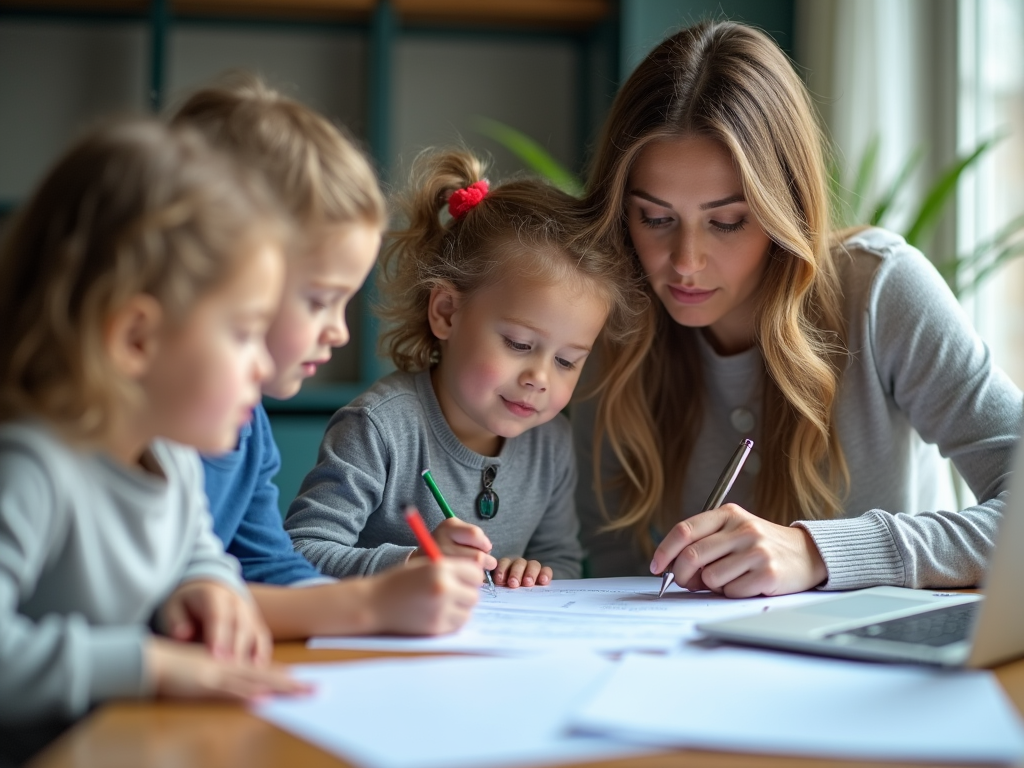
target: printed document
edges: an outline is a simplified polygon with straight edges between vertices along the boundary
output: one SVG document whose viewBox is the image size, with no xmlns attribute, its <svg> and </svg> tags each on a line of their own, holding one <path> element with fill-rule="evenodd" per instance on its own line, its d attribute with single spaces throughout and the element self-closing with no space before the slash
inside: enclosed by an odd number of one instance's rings
<svg viewBox="0 0 1024 768">
<path fill-rule="evenodd" d="M 731 599 L 709 592 L 691 593 L 673 585 L 660 600 L 657 596 L 661 581 L 660 577 L 627 577 L 601 579 L 557 580 L 547 586 L 514 589 L 497 588 L 494 596 L 482 587 L 479 602 L 467 624 L 456 634 L 433 638 L 367 637 L 312 638 L 308 647 L 421 652 L 457 652 L 520 655 L 536 653 L 586 651 L 610 653 L 633 651 L 673 652 L 698 635 L 694 628 L 696 622 L 729 618 L 776 607 L 790 606 L 830 597 L 829 593 L 813 592 L 769 598 Z"/>
</svg>

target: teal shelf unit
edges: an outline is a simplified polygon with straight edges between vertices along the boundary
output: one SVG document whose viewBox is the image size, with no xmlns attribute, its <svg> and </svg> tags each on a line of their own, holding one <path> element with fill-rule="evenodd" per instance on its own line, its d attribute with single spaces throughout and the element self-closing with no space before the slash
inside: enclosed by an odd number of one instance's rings
<svg viewBox="0 0 1024 768">
<path fill-rule="evenodd" d="M 423 36 L 434 38 L 489 37 L 497 39 L 554 38 L 569 40 L 576 47 L 577 139 L 578 154 L 574 163 L 582 169 L 587 145 L 592 141 L 599 125 L 585 117 L 593 114 L 593 77 L 609 84 L 602 96 L 609 104 L 614 92 L 618 63 L 614 18 L 584 30 L 537 29 L 524 26 L 500 28 L 483 24 L 468 26 L 402 21 L 389 1 L 383 0 L 377 3 L 368 27 L 369 45 L 368 91 L 370 95 L 367 107 L 368 145 L 384 180 L 392 163 L 389 106 L 391 102 L 393 49 L 400 37 Z M 373 276 L 358 298 L 360 332 L 356 340 L 359 380 L 325 386 L 311 383 L 290 401 L 264 400 L 282 453 L 282 470 L 277 481 L 280 488 L 282 515 L 298 490 L 303 477 L 316 461 L 317 448 L 331 415 L 392 369 L 390 364 L 376 355 L 376 343 L 380 324 L 372 311 L 373 293 Z M 598 71 L 593 65 L 594 60 L 606 61 L 606 68 Z"/>
<path fill-rule="evenodd" d="M 367 12 L 339 18 L 282 12 L 287 0 L 272 12 L 224 6 L 215 12 L 175 12 L 171 0 L 108 0 L 108 7 L 90 6 L 89 0 L 0 0 L 0 23 L 6 18 L 52 19 L 88 23 L 124 21 L 149 25 L 149 69 L 147 103 L 156 112 L 166 103 L 167 40 L 175 25 L 225 25 L 261 28 L 307 28 L 358 31 L 368 39 L 367 86 L 367 143 L 377 167 L 386 181 L 391 163 L 391 102 L 395 43 L 403 37 L 524 39 L 555 38 L 569 41 L 576 51 L 576 168 L 580 171 L 618 84 L 657 41 L 674 29 L 704 18 L 732 18 L 758 25 L 773 34 L 787 52 L 791 52 L 796 0 L 607 0 L 607 14 L 576 24 L 478 18 L 467 22 L 421 18 L 431 0 L 366 0 Z M 276 482 L 280 488 L 282 515 L 314 461 L 324 429 L 334 411 L 349 402 L 390 369 L 375 353 L 379 326 L 372 312 L 372 278 L 354 302 L 352 321 L 356 379 L 323 383 L 312 379 L 296 397 L 287 401 L 264 399 L 282 454 L 283 466 Z M 0 222 L 15 209 L 17 201 L 0 201 Z M 421 17 L 403 18 L 402 9 L 418 8 Z M 467 0 L 468 11 L 483 7 Z M 584 0 L 548 0 L 552 3 L 571 3 Z"/>
<path fill-rule="evenodd" d="M 401 10 L 403 0 L 377 0 L 366 14 L 348 14 L 341 18 L 306 13 L 288 14 L 286 1 L 272 12 L 226 7 L 210 12 L 176 12 L 171 0 L 125 1 L 92 5 L 86 0 L 52 0 L 42 3 L 19 0 L 0 0 L 0 24 L 6 18 L 84 23 L 140 23 L 148 26 L 148 70 L 146 102 L 155 113 L 166 105 L 168 39 L 175 27 L 186 25 L 333 30 L 361 33 L 368 42 L 366 124 L 366 142 L 377 168 L 385 180 L 392 165 L 391 102 L 395 45 L 404 35 L 444 39 L 556 39 L 569 42 L 576 50 L 576 168 L 582 168 L 587 147 L 594 139 L 604 104 L 595 110 L 595 98 L 610 104 L 618 79 L 618 16 L 614 0 L 608 0 L 605 18 L 584 23 L 491 19 L 459 20 L 423 18 L 422 10 L 430 3 L 411 3 L 421 13 L 404 19 Z M 282 468 L 276 480 L 280 490 L 282 515 L 297 491 L 303 477 L 315 462 L 318 447 L 330 416 L 391 369 L 376 353 L 379 324 L 372 310 L 373 276 L 351 305 L 356 380 L 328 381 L 311 380 L 296 397 L 286 401 L 263 399 L 282 453 Z M 17 201 L 0 201 L 0 221 L 16 209 Z M 603 0 L 586 0 L 592 6 L 602 4 Z"/>
</svg>

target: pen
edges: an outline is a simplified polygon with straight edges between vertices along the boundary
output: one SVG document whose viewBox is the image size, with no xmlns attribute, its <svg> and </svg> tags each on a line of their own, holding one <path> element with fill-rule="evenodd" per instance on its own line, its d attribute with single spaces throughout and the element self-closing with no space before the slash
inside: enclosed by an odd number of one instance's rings
<svg viewBox="0 0 1024 768">
<path fill-rule="evenodd" d="M 735 481 L 744 464 L 753 446 L 753 441 L 749 439 L 744 439 L 737 448 L 723 471 L 705 504 L 702 511 L 706 511 L 720 507 Z M 667 570 L 662 573 L 662 583 L 658 597 L 662 597 L 674 578 L 674 573 Z"/>
<path fill-rule="evenodd" d="M 420 473 L 445 517 L 449 519 L 456 517 L 437 485 L 432 476 L 429 469 L 425 469 Z M 490 593 L 495 594 L 495 587 L 490 572 L 484 569 L 484 573 Z"/>
<path fill-rule="evenodd" d="M 404 515 L 407 523 L 412 530 L 420 547 L 432 562 L 439 562 L 442 558 L 441 552 L 426 526 L 417 508 L 411 505 L 403 506 Z"/>
</svg>

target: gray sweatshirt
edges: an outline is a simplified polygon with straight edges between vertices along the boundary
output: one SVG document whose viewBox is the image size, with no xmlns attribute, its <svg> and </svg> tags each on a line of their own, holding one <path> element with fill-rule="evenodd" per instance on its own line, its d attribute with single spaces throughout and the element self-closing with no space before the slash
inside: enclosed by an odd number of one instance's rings
<svg viewBox="0 0 1024 768">
<path fill-rule="evenodd" d="M 151 444 L 149 456 L 165 477 L 123 466 L 101 454 L 75 451 L 39 424 L 11 423 L 0 426 L 0 723 L 10 725 L 39 719 L 80 717 L 92 704 L 113 698 L 138 697 L 150 693 L 151 684 L 143 667 L 143 647 L 150 633 L 147 625 L 156 609 L 179 584 L 196 579 L 216 579 L 247 595 L 235 560 L 226 555 L 214 533 L 206 504 L 199 459 L 194 451 L 161 440 Z"/>
<path fill-rule="evenodd" d="M 1011 456 L 1022 430 L 1022 394 L 992 362 L 990 353 L 931 264 L 897 235 L 875 228 L 856 235 L 845 244 L 850 256 L 838 254 L 850 354 L 842 379 L 835 413 L 838 433 L 851 476 L 851 487 L 841 519 L 796 522 L 811 534 L 828 568 L 827 590 L 887 585 L 917 588 L 971 586 L 981 583 L 1006 499 Z M 758 514 L 754 495 L 762 418 L 761 385 L 763 362 L 757 347 L 729 357 L 718 356 L 705 341 L 701 345 L 706 387 L 704 421 L 685 477 L 679 519 L 697 514 L 736 445 L 746 436 L 755 440 L 755 451 L 727 499 Z M 649 559 L 642 557 L 627 534 L 603 533 L 591 473 L 593 403 L 576 411 L 574 421 L 581 474 L 578 497 L 584 544 L 588 548 L 595 575 L 649 574 Z M 980 503 L 957 511 L 948 468 L 939 453 L 951 459 Z M 606 476 L 615 470 L 614 458 L 603 456 Z M 610 493 L 605 501 L 611 511 L 618 502 Z"/>
<path fill-rule="evenodd" d="M 428 468 L 457 517 L 482 528 L 493 544 L 493 556 L 535 559 L 552 568 L 556 578 L 578 578 L 581 555 L 574 501 L 576 470 L 570 426 L 562 415 L 515 438 L 506 439 L 498 457 L 487 457 L 471 451 L 459 441 L 444 418 L 427 371 L 416 374 L 394 373 L 382 379 L 332 417 L 320 448 L 318 463 L 304 480 L 298 497 L 292 502 L 285 523 L 296 549 L 325 574 L 337 577 L 372 574 L 405 561 L 417 544 L 400 510 L 403 504 L 416 504 L 431 530 L 445 519 L 420 476 Z M 498 469 L 492 486 L 499 497 L 498 513 L 488 521 L 477 516 L 475 502 L 482 489 L 483 469 L 493 466 Z"/>
</svg>

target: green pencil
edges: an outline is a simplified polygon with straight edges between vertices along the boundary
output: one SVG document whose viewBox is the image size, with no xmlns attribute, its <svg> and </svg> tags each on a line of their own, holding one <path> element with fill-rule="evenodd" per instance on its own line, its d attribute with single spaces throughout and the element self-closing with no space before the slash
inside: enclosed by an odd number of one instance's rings
<svg viewBox="0 0 1024 768">
<path fill-rule="evenodd" d="M 429 469 L 425 469 L 420 473 L 445 517 L 449 519 L 456 517 L 433 478 Z M 485 570 L 484 572 L 490 591 L 494 594 L 494 584 L 489 571 Z"/>
<path fill-rule="evenodd" d="M 429 469 L 424 469 L 421 474 L 425 482 L 445 517 L 449 519 L 456 517 L 454 513 L 448 504 L 437 485 L 432 476 Z"/>
</svg>

